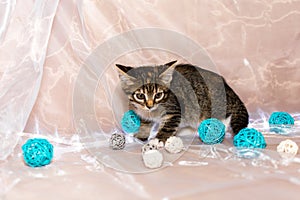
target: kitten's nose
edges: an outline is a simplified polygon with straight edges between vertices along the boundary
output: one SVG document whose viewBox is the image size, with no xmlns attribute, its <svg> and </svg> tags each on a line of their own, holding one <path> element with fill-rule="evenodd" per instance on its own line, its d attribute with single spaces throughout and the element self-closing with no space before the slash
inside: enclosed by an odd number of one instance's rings
<svg viewBox="0 0 300 200">
<path fill-rule="evenodd" d="M 154 104 L 153 100 L 148 100 L 146 103 L 147 108 L 150 109 L 154 106 Z"/>
</svg>

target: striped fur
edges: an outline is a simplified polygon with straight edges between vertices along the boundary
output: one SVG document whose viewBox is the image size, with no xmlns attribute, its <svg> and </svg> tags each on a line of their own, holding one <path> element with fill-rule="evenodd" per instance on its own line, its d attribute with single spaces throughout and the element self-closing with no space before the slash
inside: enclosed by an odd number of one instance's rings
<svg viewBox="0 0 300 200">
<path fill-rule="evenodd" d="M 151 128 L 155 122 L 159 124 L 157 138 L 162 141 L 166 141 L 171 136 L 175 135 L 179 128 L 188 126 L 196 128 L 202 120 L 213 117 L 217 118 L 221 120 L 230 119 L 230 125 L 234 135 L 241 129 L 248 126 L 248 113 L 246 108 L 236 93 L 231 89 L 222 76 L 196 66 L 186 64 L 174 65 L 175 61 L 163 65 L 157 66 L 145 66 L 136 68 L 120 65 L 116 65 L 119 70 L 122 88 L 127 95 L 129 100 L 129 107 L 135 111 L 142 119 L 141 127 L 136 137 L 142 140 L 147 140 L 149 136 Z"/>
</svg>

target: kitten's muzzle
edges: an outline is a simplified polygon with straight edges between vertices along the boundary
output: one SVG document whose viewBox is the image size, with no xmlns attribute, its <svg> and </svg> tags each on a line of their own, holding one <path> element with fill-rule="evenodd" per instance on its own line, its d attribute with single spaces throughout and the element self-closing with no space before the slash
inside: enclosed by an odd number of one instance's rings
<svg viewBox="0 0 300 200">
<path fill-rule="evenodd" d="M 153 108 L 154 104 L 154 101 L 153 100 L 150 100 L 146 101 L 146 107 L 149 109 Z"/>
</svg>

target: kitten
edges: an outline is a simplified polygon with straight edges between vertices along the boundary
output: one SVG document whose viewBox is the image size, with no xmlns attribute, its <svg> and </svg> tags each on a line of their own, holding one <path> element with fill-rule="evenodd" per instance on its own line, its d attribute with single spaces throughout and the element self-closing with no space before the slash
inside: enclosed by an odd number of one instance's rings
<svg viewBox="0 0 300 200">
<path fill-rule="evenodd" d="M 228 86 L 223 77 L 213 72 L 188 64 L 184 64 L 174 65 L 176 61 L 158 66 L 146 66 L 133 68 L 133 67 L 117 64 L 122 89 L 128 97 L 129 101 L 129 108 L 135 111 L 141 119 L 141 126 L 138 133 L 134 136 L 144 141 L 148 139 L 151 129 L 154 123 L 159 123 L 157 136 L 155 137 L 164 142 L 171 136 L 175 135 L 179 128 L 186 127 L 191 127 L 197 129 L 202 120 L 213 117 L 222 120 L 229 119 L 231 128 L 235 135 L 243 128 L 247 127 L 249 119 L 247 109 L 236 93 Z"/>
</svg>

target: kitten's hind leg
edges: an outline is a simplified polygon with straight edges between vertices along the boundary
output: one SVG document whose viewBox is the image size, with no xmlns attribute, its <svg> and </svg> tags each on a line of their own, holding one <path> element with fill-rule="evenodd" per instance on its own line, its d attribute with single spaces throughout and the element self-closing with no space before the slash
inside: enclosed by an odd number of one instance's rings
<svg viewBox="0 0 300 200">
<path fill-rule="evenodd" d="M 230 125 L 232 129 L 234 135 L 238 134 L 238 132 L 242 129 L 247 127 L 249 122 L 249 117 L 248 113 L 246 109 L 243 109 L 238 112 L 234 113 L 232 113 L 231 118 Z"/>
<path fill-rule="evenodd" d="M 152 122 L 147 121 L 143 120 L 141 120 L 141 125 L 139 129 L 139 132 L 133 136 L 135 137 L 142 141 L 146 141 L 148 138 L 149 137 L 152 126 Z"/>
</svg>

